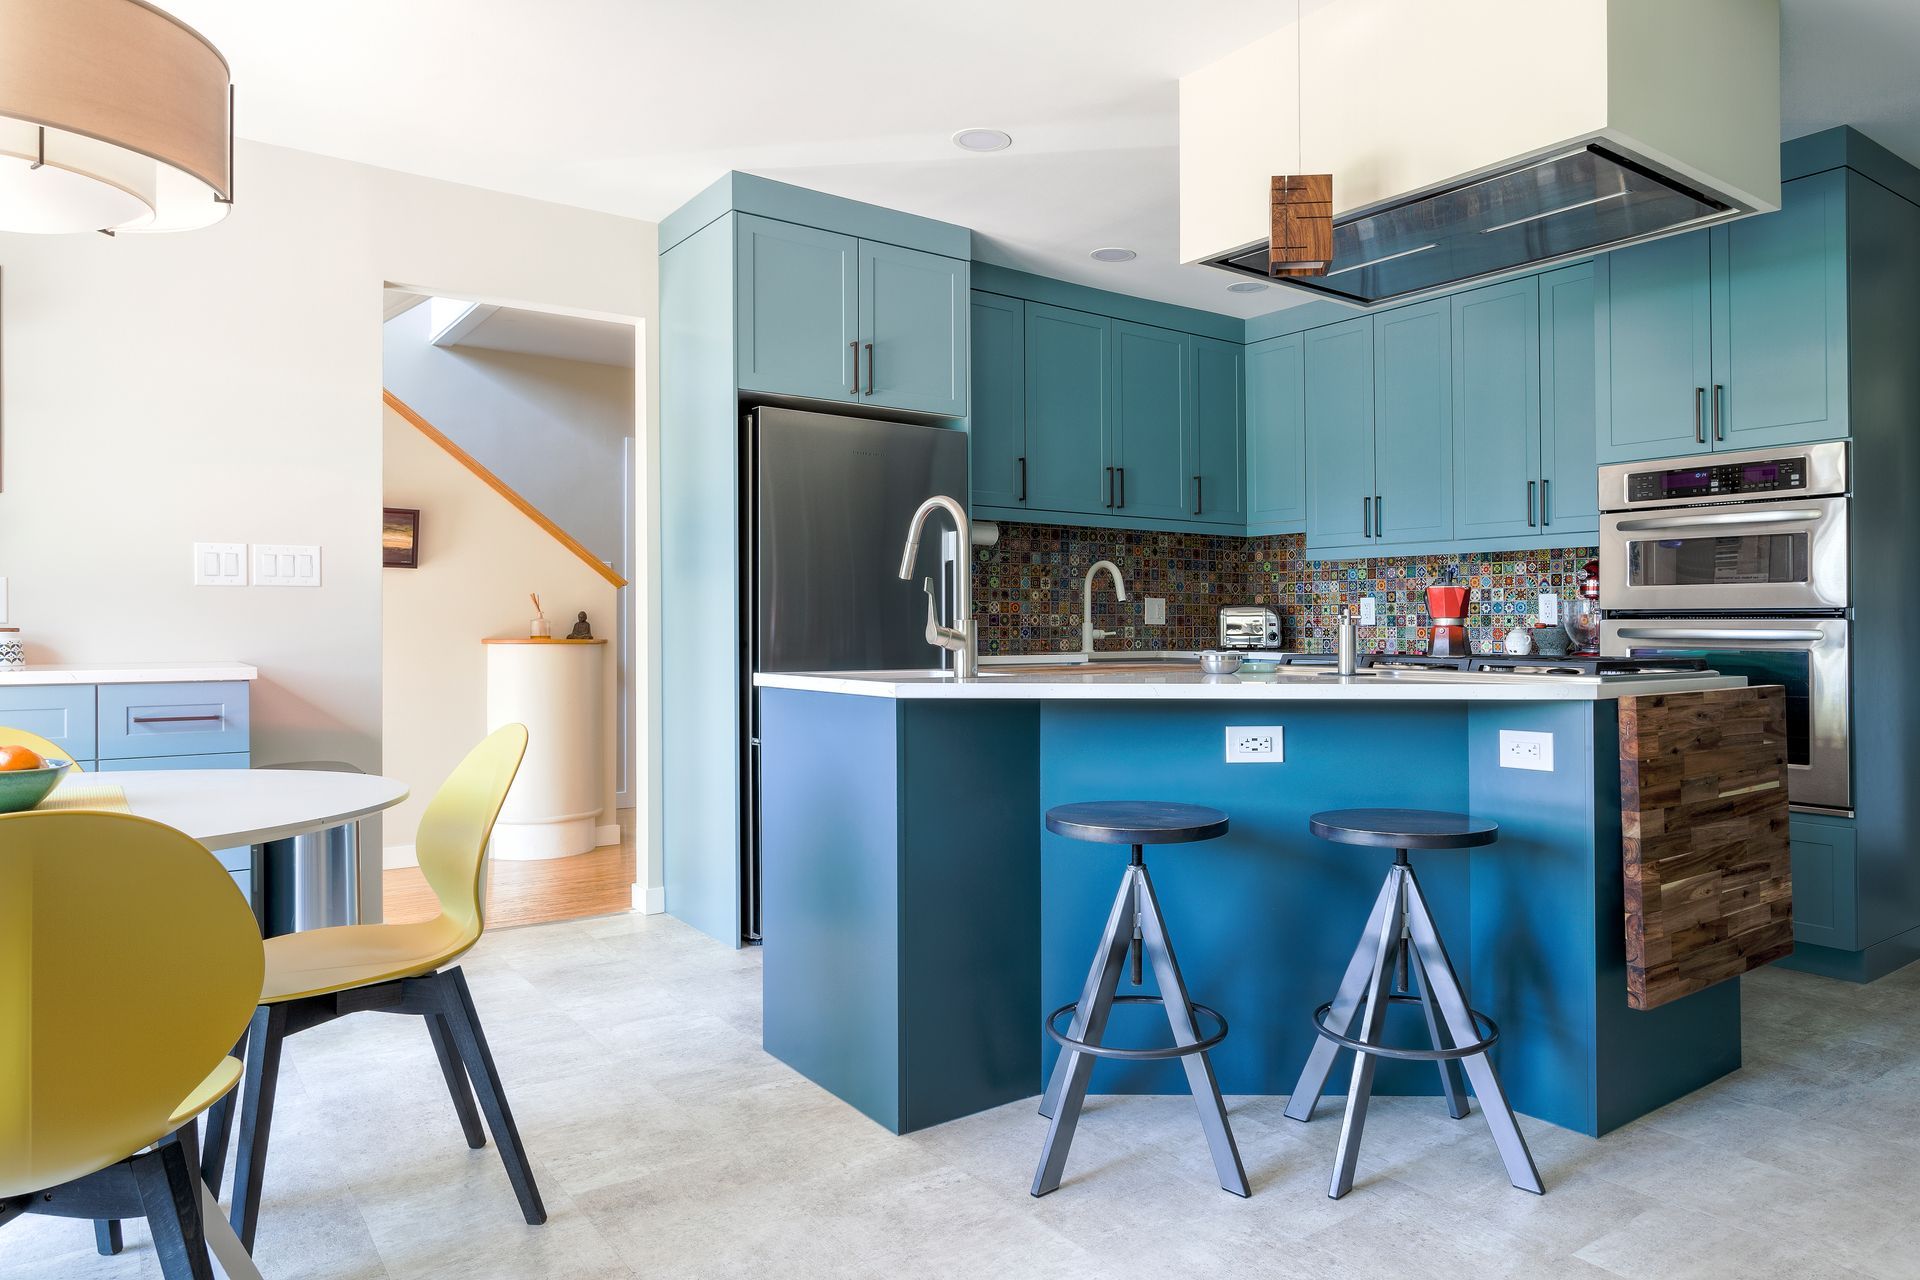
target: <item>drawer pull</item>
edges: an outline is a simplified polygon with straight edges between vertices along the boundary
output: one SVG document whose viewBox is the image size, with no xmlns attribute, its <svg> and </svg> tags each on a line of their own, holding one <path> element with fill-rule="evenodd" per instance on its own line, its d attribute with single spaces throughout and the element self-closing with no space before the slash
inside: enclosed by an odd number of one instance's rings
<svg viewBox="0 0 1920 1280">
<path fill-rule="evenodd" d="M 223 720 L 223 716 L 218 714 L 202 714 L 196 715 L 161 716 L 132 716 L 132 723 L 137 725 L 156 724 L 219 722 Z"/>
</svg>

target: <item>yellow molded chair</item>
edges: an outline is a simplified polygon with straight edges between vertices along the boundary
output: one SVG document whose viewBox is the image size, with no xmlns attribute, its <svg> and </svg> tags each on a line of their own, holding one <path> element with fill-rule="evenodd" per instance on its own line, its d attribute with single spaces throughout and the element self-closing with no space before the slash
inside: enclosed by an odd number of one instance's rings
<svg viewBox="0 0 1920 1280">
<path fill-rule="evenodd" d="M 495 731 L 461 762 L 429 803 L 415 836 L 419 863 L 442 908 L 437 918 L 419 923 L 338 926 L 267 939 L 265 978 L 246 1048 L 231 1226 L 249 1249 L 254 1241 L 281 1051 L 285 1037 L 354 1012 L 377 1011 L 423 1016 L 469 1147 L 486 1144 L 474 1103 L 477 1096 L 528 1224 L 545 1222 L 544 1209 L 461 968 L 443 968 L 477 943 L 483 931 L 483 873 L 488 839 L 526 749 L 527 731 L 516 723 Z M 233 1103 L 227 1098 L 210 1117 L 204 1166 L 217 1194 L 231 1126 Z"/>
<path fill-rule="evenodd" d="M 233 1089 L 242 1065 L 227 1054 L 250 1017 L 264 969 L 262 944 L 250 908 L 227 873 L 202 845 L 170 827 L 131 815 L 76 811 L 0 814 L 0 1223 L 23 1212 L 96 1219 L 148 1218 L 163 1273 L 169 1279 L 211 1277 L 210 1242 L 232 1276 L 251 1272 L 223 1223 L 204 1221 L 196 1136 L 199 1115 Z"/>
<path fill-rule="evenodd" d="M 0 725 L 0 746 L 23 746 L 44 757 L 72 760 L 71 752 L 45 738 L 25 730 Z M 78 765 L 73 767 L 78 772 Z"/>
</svg>

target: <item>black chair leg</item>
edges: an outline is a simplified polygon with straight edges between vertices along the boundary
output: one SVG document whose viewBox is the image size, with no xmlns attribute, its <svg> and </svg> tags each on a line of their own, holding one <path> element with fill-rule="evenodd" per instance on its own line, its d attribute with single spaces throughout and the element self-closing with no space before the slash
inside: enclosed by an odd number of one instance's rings
<svg viewBox="0 0 1920 1280">
<path fill-rule="evenodd" d="M 457 1116 L 469 1147 L 474 1150 L 484 1147 L 486 1140 L 467 1075 L 462 1065 L 445 1014 L 432 1013 L 424 1018 Z"/>
<path fill-rule="evenodd" d="M 545 1223 L 546 1213 L 471 998 L 463 973 L 458 966 L 435 975 L 434 985 L 441 992 L 448 1028 L 469 1076 L 527 1222 L 532 1226 Z"/>
<path fill-rule="evenodd" d="M 133 1163 L 131 1168 L 165 1279 L 170 1280 L 215 1280 L 202 1225 L 195 1129 L 191 1124 Z"/>
<path fill-rule="evenodd" d="M 102 1256 L 115 1256 L 122 1252 L 124 1246 L 122 1226 L 118 1220 L 95 1220 L 94 1227 L 97 1252 Z"/>
<path fill-rule="evenodd" d="M 231 1134 L 233 1117 L 240 1090 L 237 1085 L 208 1110 L 200 1161 L 204 1180 L 213 1197 L 217 1200 L 220 1194 Z M 231 1054 L 245 1063 L 249 1034 L 243 1032 Z"/>
<path fill-rule="evenodd" d="M 251 1252 L 254 1245 L 281 1053 L 286 1033 L 288 1007 L 283 1004 L 261 1006 L 256 1012 L 250 1034 L 240 1115 L 240 1135 L 235 1167 L 234 1193 L 230 1222 L 243 1247 Z"/>
</svg>

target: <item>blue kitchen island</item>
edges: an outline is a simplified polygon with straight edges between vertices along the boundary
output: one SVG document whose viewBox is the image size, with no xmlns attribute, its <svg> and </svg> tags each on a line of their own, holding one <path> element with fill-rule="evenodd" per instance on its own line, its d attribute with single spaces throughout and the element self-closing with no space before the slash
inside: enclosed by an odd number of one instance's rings
<svg viewBox="0 0 1920 1280">
<path fill-rule="evenodd" d="M 1323 809 L 1387 806 L 1466 812 L 1500 824 L 1497 844 L 1461 853 L 1414 853 L 1413 864 L 1474 1004 L 1501 1025 L 1495 1060 L 1516 1111 L 1597 1137 L 1740 1066 L 1740 984 L 1736 978 L 1644 1012 L 1628 1007 L 1621 847 L 1619 697 L 1742 686 L 1744 680 L 1710 675 L 1614 680 L 1403 672 L 1343 678 L 1301 669 L 1247 677 L 1097 669 L 1003 672 L 964 681 L 922 672 L 761 675 L 765 1049 L 894 1132 L 907 1132 L 1040 1093 L 1056 1048 L 1040 1028 L 1043 1013 L 1076 998 L 1126 859 L 1125 848 L 1074 843 L 1043 831 L 1045 809 L 1078 800 L 1159 799 L 1215 806 L 1231 815 L 1231 832 L 1209 843 L 1148 850 L 1148 862 L 1190 992 L 1226 1016 L 1232 1032 L 1211 1056 L 1226 1094 L 1287 1094 L 1314 1040 L 1310 1012 L 1333 995 L 1393 854 L 1328 844 L 1308 833 L 1308 816 Z M 1177 1063 L 1100 1063 L 1094 1092 L 1184 1093 Z M 1166 1023 L 1150 1005 L 1116 1010 L 1108 1042 L 1165 1043 Z M 1549 769 L 1501 767 L 1501 730 L 1551 734 Z M 1226 763 L 1228 732 L 1252 727 L 1278 732 L 1279 762 Z M 1438 1094 L 1430 1063 L 1382 1061 L 1377 1092 Z M 1394 1009 L 1388 1033 L 1397 1043 L 1424 1044 L 1416 1010 Z"/>
</svg>

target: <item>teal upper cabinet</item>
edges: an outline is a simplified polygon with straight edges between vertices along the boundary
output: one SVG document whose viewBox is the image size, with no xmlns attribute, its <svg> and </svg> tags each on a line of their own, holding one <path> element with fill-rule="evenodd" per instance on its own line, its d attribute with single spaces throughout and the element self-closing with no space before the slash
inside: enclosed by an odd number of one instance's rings
<svg viewBox="0 0 1920 1280">
<path fill-rule="evenodd" d="M 951 417 L 966 415 L 968 386 L 968 264 L 964 261 L 742 213 L 737 216 L 737 376 L 740 389 L 826 400 L 847 401 Z"/>
<path fill-rule="evenodd" d="M 858 335 L 858 239 L 752 215 L 737 215 L 737 376 L 741 389 L 826 399 L 852 400 Z"/>
<path fill-rule="evenodd" d="M 1195 520 L 1239 526 L 1245 524 L 1246 508 L 1244 476 L 1246 387 L 1244 350 L 1239 344 L 1194 335 L 1188 339 L 1189 362 L 1188 383 L 1190 400 L 1186 419 L 1192 426 L 1195 454 L 1188 512 Z"/>
<path fill-rule="evenodd" d="M 1383 544 L 1443 540 L 1453 537 L 1452 488 L 1452 372 L 1450 299 L 1443 298 L 1375 316 L 1374 535 Z"/>
<path fill-rule="evenodd" d="M 1363 316 L 1307 331 L 1303 351 L 1306 461 L 1306 532 L 1308 547 L 1358 546 L 1372 538 L 1374 496 L 1374 319 Z"/>
<path fill-rule="evenodd" d="M 864 403 L 951 417 L 965 416 L 968 410 L 968 347 L 969 263 L 929 253 L 863 240 L 859 242 L 861 393 Z"/>
<path fill-rule="evenodd" d="M 1781 211 L 1734 222 L 1713 232 L 1712 350 L 1714 375 L 1708 416 L 1715 447 L 1748 448 L 1848 436 L 1848 405 L 1846 238 L 1846 172 L 1833 170 L 1783 184 Z"/>
<path fill-rule="evenodd" d="M 1830 170 L 1782 184 L 1782 210 L 1607 255 L 1599 276 L 1596 346 L 1602 372 L 1597 390 L 1601 424 L 1599 462 L 1625 461 L 1718 449 L 1765 447 L 1848 435 L 1846 176 Z"/>
<path fill-rule="evenodd" d="M 1529 277 L 1451 296 L 1454 352 L 1452 368 L 1454 536 L 1461 538 L 1521 536 L 1540 527 L 1542 489 L 1539 302 L 1536 279 Z"/>
<path fill-rule="evenodd" d="M 1023 302 L 999 295 L 977 291 L 971 299 L 971 415 L 970 424 L 971 498 L 973 505 L 1016 508 L 1026 506 L 1028 475 Z"/>
<path fill-rule="evenodd" d="M 1711 308 L 1710 234 L 1703 230 L 1617 251 L 1600 260 L 1609 283 L 1599 300 L 1597 346 L 1601 367 L 1608 371 L 1600 384 L 1601 461 L 1619 461 L 1697 451 L 1708 444 L 1708 395 L 1712 381 L 1710 324 Z"/>
<path fill-rule="evenodd" d="M 1298 532 L 1306 526 L 1305 460 L 1306 456 L 1303 360 L 1304 338 L 1299 333 L 1256 342 L 1246 348 L 1246 412 L 1247 520 L 1250 534 Z"/>
<path fill-rule="evenodd" d="M 1187 334 L 1127 321 L 1113 321 L 1113 394 L 1107 465 L 1113 469 L 1110 484 L 1113 509 L 1124 517 L 1178 519 L 1188 514 L 1194 458 L 1187 426 Z"/>
<path fill-rule="evenodd" d="M 1107 446 L 1110 412 L 1113 324 L 1108 318 L 1066 308 L 1030 302 L 1025 305 L 1025 373 L 1028 508 L 1065 512 L 1104 511 L 1114 505 Z"/>
<path fill-rule="evenodd" d="M 1589 262 L 1546 272 L 1538 278 L 1540 340 L 1541 480 L 1539 516 L 1543 533 L 1598 532 L 1595 348 L 1595 267 Z M 1464 518 L 1463 510 L 1456 509 L 1456 521 Z"/>
</svg>

